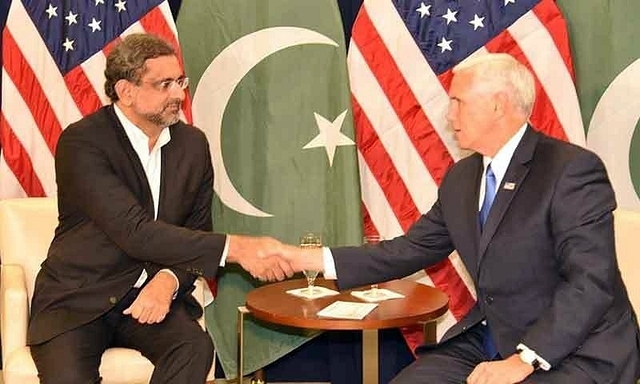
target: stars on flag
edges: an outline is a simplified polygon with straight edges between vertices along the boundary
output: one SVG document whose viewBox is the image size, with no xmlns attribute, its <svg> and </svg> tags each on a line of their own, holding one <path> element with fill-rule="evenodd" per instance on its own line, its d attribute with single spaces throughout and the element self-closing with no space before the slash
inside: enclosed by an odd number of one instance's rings
<svg viewBox="0 0 640 384">
<path fill-rule="evenodd" d="M 77 13 L 75 14 L 70 10 L 68 14 L 65 18 L 67 21 L 69 26 L 73 24 L 77 24 L 77 18 L 78 14 Z"/>
<path fill-rule="evenodd" d="M 75 41 L 73 40 L 68 39 L 70 38 L 65 38 L 65 42 L 62 44 L 65 49 L 65 52 L 72 50 L 74 50 L 74 49 L 73 45 Z"/>
<path fill-rule="evenodd" d="M 348 110 L 345 110 L 332 122 L 327 119 L 316 112 L 314 112 L 315 119 L 320 133 L 302 148 L 304 149 L 324 147 L 328 156 L 330 168 L 333 162 L 337 146 L 350 146 L 355 145 L 355 142 L 341 132 L 342 125 L 345 119 Z"/>
<path fill-rule="evenodd" d="M 437 44 L 437 46 L 441 48 L 441 53 L 443 53 L 446 51 L 452 51 L 452 49 L 451 44 L 453 40 L 448 40 L 443 36 L 440 43 Z"/>
<path fill-rule="evenodd" d="M 476 14 L 474 14 L 474 19 L 468 22 L 474 26 L 474 31 L 480 28 L 484 27 L 483 20 L 484 22 L 485 17 L 480 17 Z"/>
<path fill-rule="evenodd" d="M 43 20 L 42 31 L 57 30 L 61 32 L 56 39 L 51 41 L 52 45 L 62 46 L 61 55 L 57 60 L 61 63 L 66 63 L 70 60 L 75 60 L 92 48 L 94 43 L 100 42 L 104 33 L 109 34 L 110 30 L 107 17 L 110 14 L 131 14 L 130 5 L 137 10 L 136 5 L 126 0 L 114 0 L 107 2 L 103 0 L 70 0 L 60 5 L 58 1 L 49 0 L 47 6 L 44 10 Z M 79 37 L 83 35 L 89 35 L 99 40 L 89 41 Z M 62 59 L 71 56 L 75 59 Z"/>
<path fill-rule="evenodd" d="M 121 11 L 126 11 L 126 5 L 125 7 L 126 1 L 120 0 L 118 0 L 114 5 L 118 13 L 123 12 Z"/>
<path fill-rule="evenodd" d="M 448 26 L 451 22 L 457 22 L 457 20 L 456 16 L 458 12 L 459 11 L 453 11 L 449 8 L 447 8 L 447 12 L 446 14 L 441 16 L 442 17 L 446 20 Z"/>
<path fill-rule="evenodd" d="M 433 6 L 431 5 L 427 5 L 423 2 L 422 1 L 420 7 L 415 10 L 419 13 L 420 13 L 420 18 L 422 18 L 425 16 L 431 16 L 430 9 Z"/>
<path fill-rule="evenodd" d="M 45 13 L 47 13 L 49 19 L 51 19 L 53 17 L 57 17 L 57 8 L 59 7 L 55 7 L 51 4 L 50 3 Z"/>
<path fill-rule="evenodd" d="M 431 38 L 429 44 L 433 44 L 432 52 L 443 60 L 448 60 L 460 54 L 455 50 L 468 43 L 458 41 L 461 36 L 467 38 L 471 35 L 478 40 L 484 39 L 495 27 L 491 22 L 489 10 L 498 8 L 507 10 L 517 10 L 511 5 L 527 3 L 529 0 L 502 0 L 492 6 L 479 0 L 471 2 L 457 2 L 457 4 L 444 0 L 426 0 L 421 2 L 415 1 L 413 10 L 419 16 L 416 27 L 415 36 L 434 36 L 435 40 Z M 436 19 L 429 17 L 433 14 L 440 16 Z M 458 23 L 462 20 L 466 22 Z"/>
<path fill-rule="evenodd" d="M 101 31 L 101 20 L 96 20 L 95 17 L 93 17 L 91 23 L 88 24 L 88 26 L 92 29 L 92 33 L 97 31 Z"/>
</svg>

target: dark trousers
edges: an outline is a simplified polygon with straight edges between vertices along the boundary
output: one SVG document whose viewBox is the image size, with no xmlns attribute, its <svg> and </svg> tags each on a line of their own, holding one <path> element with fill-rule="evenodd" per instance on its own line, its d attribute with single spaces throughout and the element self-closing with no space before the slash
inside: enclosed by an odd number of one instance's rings
<svg viewBox="0 0 640 384">
<path fill-rule="evenodd" d="M 413 384 L 422 383 L 445 384 L 455 384 L 466 383 L 467 378 L 478 364 L 489 360 L 483 345 L 484 337 L 484 326 L 478 325 L 466 332 L 442 344 L 427 349 L 422 348 L 416 361 L 405 369 L 393 380 L 391 384 Z M 574 383 L 587 384 L 596 382 L 576 366 L 571 364 L 563 364 L 548 372 L 537 370 L 522 383 L 531 384 L 561 384 Z"/>
<path fill-rule="evenodd" d="M 44 384 L 66 384 L 70 383 L 85 384 L 99 383 L 101 379 L 98 370 L 103 352 L 109 347 L 124 347 L 138 350 L 153 363 L 155 367 L 150 383 L 155 384 L 165 383 L 184 384 L 205 383 L 213 358 L 213 345 L 209 336 L 187 313 L 181 300 L 175 300 L 168 315 L 161 323 L 151 325 L 139 323 L 130 316 L 122 315 L 122 311 L 133 302 L 140 289 L 132 289 L 112 310 L 95 320 L 80 327 L 64 333 L 42 344 L 31 346 L 31 353 L 39 373 L 40 382 Z"/>
</svg>

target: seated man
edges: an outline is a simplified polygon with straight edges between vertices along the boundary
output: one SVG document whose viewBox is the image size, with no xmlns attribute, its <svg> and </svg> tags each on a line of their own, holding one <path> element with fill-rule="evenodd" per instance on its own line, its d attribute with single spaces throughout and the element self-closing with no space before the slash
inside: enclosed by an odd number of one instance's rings
<svg viewBox="0 0 640 384">
<path fill-rule="evenodd" d="M 454 164 L 442 181 L 436 203 L 404 235 L 372 247 L 346 247 L 320 250 L 289 248 L 287 256 L 296 270 L 323 270 L 325 278 L 333 276 L 341 289 L 404 277 L 444 259 L 456 248 L 474 281 L 478 299 L 476 306 L 445 334 L 439 345 L 420 347 L 418 359 L 395 378 L 392 383 L 465 383 L 473 384 L 546 383 L 607 383 L 634 384 L 640 373 L 640 335 L 636 316 L 631 306 L 617 266 L 612 212 L 616 206 L 615 197 L 603 163 L 595 154 L 577 146 L 550 138 L 534 130 L 527 122 L 533 107 L 535 94 L 534 78 L 529 70 L 509 55 L 491 54 L 464 62 L 454 69 L 447 117 L 460 147 L 478 152 Z"/>
<path fill-rule="evenodd" d="M 28 332 L 28 343 L 42 383 L 97 383 L 101 381 L 98 370 L 102 354 L 107 348 L 120 346 L 138 350 L 156 366 L 150 383 L 192 384 L 205 382 L 212 361 L 213 347 L 210 338 L 196 322 L 203 310 L 190 294 L 196 276 L 215 277 L 219 265 L 236 261 L 255 276 L 267 280 L 281 279 L 292 272 L 287 263 L 271 253 L 280 245 L 275 239 L 243 237 L 212 233 L 212 214 L 213 172 L 207 140 L 201 131 L 180 121 L 179 115 L 188 79 L 184 76 L 173 47 L 157 37 L 136 33 L 123 39 L 107 57 L 105 91 L 113 103 L 67 127 L 61 136 L 56 150 L 56 176 L 58 187 L 59 224 L 49 251 L 36 280 Z"/>
</svg>

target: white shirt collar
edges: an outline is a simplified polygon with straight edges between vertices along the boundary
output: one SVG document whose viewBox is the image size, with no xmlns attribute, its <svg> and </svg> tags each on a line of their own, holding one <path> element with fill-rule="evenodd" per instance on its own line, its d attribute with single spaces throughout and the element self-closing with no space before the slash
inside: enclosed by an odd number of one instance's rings
<svg viewBox="0 0 640 384">
<path fill-rule="evenodd" d="M 143 167 L 152 195 L 154 207 L 154 218 L 157 218 L 159 205 L 161 177 L 161 147 L 165 145 L 171 140 L 170 129 L 167 127 L 163 128 L 154 147 L 149 152 L 149 138 L 141 129 L 131 122 L 117 105 L 113 104 L 114 110 L 124 129 L 126 134 L 134 149 Z"/>
<path fill-rule="evenodd" d="M 490 163 L 496 179 L 496 185 L 500 185 L 513 155 L 525 132 L 528 124 L 526 122 L 509 140 L 503 147 L 499 149 L 495 156 L 491 158 L 487 156 L 483 156 L 483 160 L 484 170 L 486 170 L 487 165 Z"/>
<path fill-rule="evenodd" d="M 500 186 L 512 157 L 526 130 L 528 124 L 526 122 L 496 154 L 493 158 L 487 156 L 483 156 L 483 176 L 481 180 L 479 193 L 478 210 L 481 209 L 485 193 L 485 178 L 484 176 L 488 165 L 490 163 L 496 180 L 496 186 Z"/>
<path fill-rule="evenodd" d="M 170 130 L 168 127 L 163 128 L 153 149 L 149 151 L 148 146 L 149 142 L 149 138 L 143 131 L 127 118 L 123 111 L 115 104 L 113 104 L 114 110 L 123 127 L 128 138 L 137 154 L 146 157 L 152 152 L 168 143 L 171 139 Z"/>
</svg>

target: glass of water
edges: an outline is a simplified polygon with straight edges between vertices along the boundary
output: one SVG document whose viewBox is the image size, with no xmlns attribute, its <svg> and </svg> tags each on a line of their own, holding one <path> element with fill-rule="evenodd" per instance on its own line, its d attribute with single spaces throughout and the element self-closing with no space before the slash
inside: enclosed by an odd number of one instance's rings
<svg viewBox="0 0 640 384">
<path fill-rule="evenodd" d="M 300 247 L 305 248 L 318 248 L 322 247 L 322 243 L 320 235 L 309 232 L 300 237 Z M 319 271 L 315 270 L 302 270 L 307 280 L 308 285 L 307 289 L 302 292 L 311 297 L 314 293 L 314 283 Z"/>
</svg>

